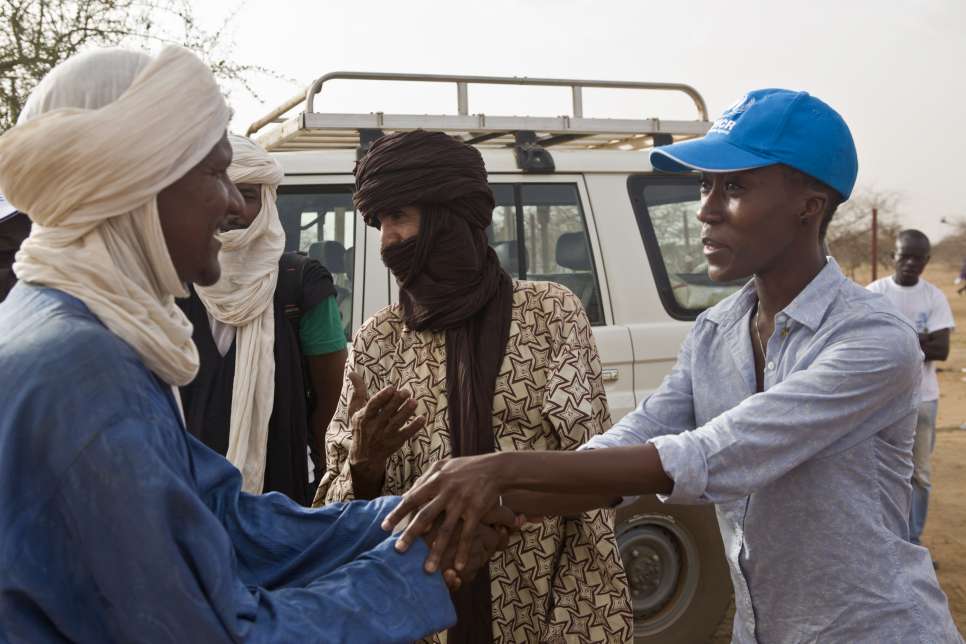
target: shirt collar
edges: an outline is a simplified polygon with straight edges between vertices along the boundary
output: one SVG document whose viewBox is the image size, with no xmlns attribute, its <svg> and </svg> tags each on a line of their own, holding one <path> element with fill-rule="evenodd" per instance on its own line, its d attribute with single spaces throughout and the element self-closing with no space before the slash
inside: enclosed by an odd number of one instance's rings
<svg viewBox="0 0 966 644">
<path fill-rule="evenodd" d="M 832 257 L 827 257 L 827 263 L 813 279 L 782 312 L 790 318 L 814 331 L 818 328 L 837 294 L 840 284 L 847 279 L 836 262 Z M 754 278 L 734 295 L 708 311 L 706 316 L 708 320 L 724 326 L 743 318 L 757 302 Z"/>
</svg>

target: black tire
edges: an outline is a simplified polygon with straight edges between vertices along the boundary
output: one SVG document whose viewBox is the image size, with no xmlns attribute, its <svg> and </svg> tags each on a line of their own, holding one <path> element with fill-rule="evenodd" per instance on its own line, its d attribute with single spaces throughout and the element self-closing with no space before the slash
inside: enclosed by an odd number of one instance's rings
<svg viewBox="0 0 966 644">
<path fill-rule="evenodd" d="M 636 503 L 618 510 L 616 536 L 628 577 L 635 616 L 635 643 L 697 644 L 709 641 L 727 612 L 732 596 L 732 586 L 713 506 L 677 506 L 661 504 L 654 496 L 640 498 Z"/>
</svg>

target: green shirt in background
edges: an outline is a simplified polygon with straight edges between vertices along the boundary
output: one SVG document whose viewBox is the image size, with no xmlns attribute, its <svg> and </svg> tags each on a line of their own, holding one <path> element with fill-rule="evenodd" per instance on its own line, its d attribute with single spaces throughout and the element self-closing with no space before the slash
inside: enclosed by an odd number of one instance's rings
<svg viewBox="0 0 966 644">
<path fill-rule="evenodd" d="M 314 356 L 332 353 L 345 349 L 347 343 L 338 305 L 335 297 L 330 296 L 323 300 L 299 319 L 299 334 L 302 353 L 307 356 Z"/>
</svg>

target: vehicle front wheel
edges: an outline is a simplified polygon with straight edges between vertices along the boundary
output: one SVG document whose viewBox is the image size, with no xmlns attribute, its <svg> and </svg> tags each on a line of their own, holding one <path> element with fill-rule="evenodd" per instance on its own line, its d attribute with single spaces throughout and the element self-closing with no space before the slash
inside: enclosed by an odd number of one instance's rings
<svg viewBox="0 0 966 644">
<path fill-rule="evenodd" d="M 616 537 L 628 578 L 635 621 L 635 643 L 693 644 L 708 641 L 718 627 L 728 608 L 732 594 L 732 587 L 718 527 L 712 506 L 676 506 L 663 504 L 654 497 L 645 497 L 618 511 Z"/>
</svg>

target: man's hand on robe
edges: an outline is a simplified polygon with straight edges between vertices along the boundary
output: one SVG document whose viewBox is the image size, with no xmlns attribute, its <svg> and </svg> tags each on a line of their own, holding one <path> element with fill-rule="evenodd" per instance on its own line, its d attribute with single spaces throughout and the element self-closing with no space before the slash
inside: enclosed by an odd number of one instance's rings
<svg viewBox="0 0 966 644">
<path fill-rule="evenodd" d="M 399 390 L 391 386 L 385 387 L 372 397 L 368 397 L 363 378 L 353 371 L 347 374 L 354 390 L 348 404 L 348 411 L 352 440 L 348 458 L 355 496 L 359 499 L 373 499 L 381 494 L 387 459 L 426 424 L 423 415 L 411 420 L 416 408 L 416 402 L 408 391 Z"/>
</svg>

